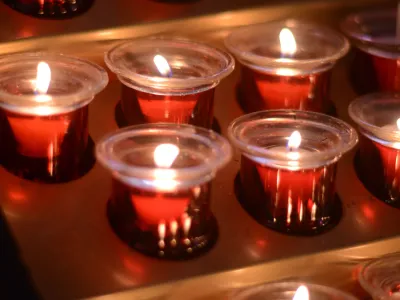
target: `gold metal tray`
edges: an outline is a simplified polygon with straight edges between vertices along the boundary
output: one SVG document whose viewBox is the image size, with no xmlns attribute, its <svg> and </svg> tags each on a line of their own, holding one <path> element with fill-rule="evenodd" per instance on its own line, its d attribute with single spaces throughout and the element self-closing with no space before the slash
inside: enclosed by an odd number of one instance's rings
<svg viewBox="0 0 400 300">
<path fill-rule="evenodd" d="M 220 234 L 218 242 L 212 250 L 197 259 L 181 262 L 162 261 L 144 256 L 130 249 L 115 236 L 108 225 L 105 210 L 111 186 L 110 174 L 97 164 L 83 178 L 66 184 L 44 185 L 22 180 L 0 169 L 0 203 L 9 222 L 39 291 L 45 299 L 73 299 L 108 295 L 99 299 L 219 299 L 227 295 L 230 289 L 283 278 L 300 278 L 340 287 L 358 293 L 354 271 L 357 264 L 371 258 L 400 250 L 400 212 L 376 199 L 360 184 L 353 167 L 353 152 L 340 162 L 337 175 L 337 190 L 343 204 L 344 212 L 341 222 L 329 232 L 313 237 L 297 237 L 280 234 L 261 226 L 244 211 L 236 199 L 233 190 L 233 183 L 239 167 L 239 152 L 234 159 L 216 178 L 213 185 L 212 208 L 219 222 Z M 264 7 L 200 17 L 69 35 L 23 40 L 0 45 L 0 54 L 27 51 L 56 51 L 85 58 L 103 65 L 103 53 L 120 40 L 152 34 L 171 34 L 188 36 L 221 47 L 223 38 L 233 27 L 278 19 L 296 17 L 336 26 L 339 20 L 348 13 L 362 8 L 395 5 L 396 1 L 376 0 L 361 0 L 357 1 L 337 0 Z M 90 105 L 89 131 L 95 143 L 103 134 L 117 129 L 114 114 L 120 91 L 120 83 L 111 75 L 111 83 Z M 239 77 L 239 68 L 217 87 L 215 114 L 224 134 L 229 122 L 243 113 L 236 100 L 234 87 Z M 340 62 L 333 75 L 331 96 L 337 107 L 338 115 L 348 122 L 347 105 L 356 96 L 347 81 L 348 58 Z"/>
</svg>

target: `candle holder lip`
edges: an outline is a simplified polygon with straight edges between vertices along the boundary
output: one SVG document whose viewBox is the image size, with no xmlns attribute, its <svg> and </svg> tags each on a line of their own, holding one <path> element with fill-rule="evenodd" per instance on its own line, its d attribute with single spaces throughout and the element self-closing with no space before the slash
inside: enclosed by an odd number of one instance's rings
<svg viewBox="0 0 400 300">
<path fill-rule="evenodd" d="M 157 174 L 161 174 L 166 171 L 174 176 L 172 178 L 177 189 L 192 187 L 209 181 L 214 177 L 216 172 L 227 164 L 230 160 L 232 156 L 232 151 L 229 143 L 225 138 L 211 130 L 206 129 L 186 124 L 159 123 L 130 126 L 116 131 L 105 136 L 99 141 L 96 147 L 96 155 L 99 162 L 115 176 L 128 184 L 146 189 L 162 189 L 162 187 L 157 187 Z M 135 140 L 145 144 L 140 144 L 143 158 L 146 152 L 148 156 L 157 145 L 167 143 L 171 143 L 179 147 L 181 153 L 190 152 L 191 157 L 196 157 L 196 163 L 192 163 L 187 166 L 164 168 L 155 166 L 149 166 L 129 161 L 123 159 L 132 154 L 135 149 L 139 149 L 137 143 L 135 146 Z M 119 146 L 128 141 L 126 145 Z"/>
<path fill-rule="evenodd" d="M 266 72 L 279 74 L 283 72 L 292 75 L 306 74 L 322 71 L 331 68 L 336 61 L 345 55 L 349 52 L 350 45 L 346 38 L 342 35 L 334 30 L 323 26 L 299 20 L 291 19 L 281 21 L 276 21 L 254 25 L 245 26 L 235 30 L 225 39 L 225 45 L 236 57 L 241 63 L 253 69 Z M 279 33 L 283 28 L 287 28 L 291 30 L 296 41 L 297 49 L 293 57 L 282 57 L 279 37 Z M 276 40 L 270 38 L 276 35 Z M 315 45 L 324 45 L 319 47 Z"/>
<path fill-rule="evenodd" d="M 396 35 L 396 26 L 397 14 L 396 9 L 381 9 L 383 10 L 365 11 L 349 15 L 342 21 L 340 26 L 342 31 L 361 49 L 366 52 L 379 56 L 392 59 L 398 59 L 400 54 L 400 40 Z"/>
<path fill-rule="evenodd" d="M 0 107 L 17 113 L 41 115 L 51 115 L 68 112 L 84 106 L 91 102 L 95 95 L 104 89 L 108 83 L 108 76 L 106 71 L 98 65 L 86 60 L 61 54 L 44 52 L 31 52 L 29 53 L 11 54 L 0 57 Z M 51 72 L 51 79 L 49 89 L 47 93 L 43 95 L 36 94 L 34 85 L 37 75 L 37 67 L 40 62 L 45 62 L 49 64 Z M 19 88 L 24 89 L 22 94 Z"/>
<path fill-rule="evenodd" d="M 161 94 L 174 92 L 184 94 L 191 90 L 192 94 L 194 89 L 206 90 L 216 86 L 219 82 L 233 71 L 235 66 L 235 60 L 229 53 L 214 47 L 201 43 L 179 37 L 154 36 L 131 40 L 118 45 L 108 51 L 105 55 L 105 62 L 112 72 L 118 75 L 119 79 L 128 86 L 148 92 Z M 157 69 L 152 59 L 157 55 L 161 55 L 165 57 L 169 64 L 172 70 L 172 76 L 163 77 Z"/>
<path fill-rule="evenodd" d="M 342 120 L 320 113 L 307 111 L 278 109 L 279 110 L 271 110 L 261 111 L 244 115 L 234 120 L 228 127 L 228 136 L 231 142 L 245 155 L 261 164 L 278 168 L 282 168 L 291 170 L 306 169 L 311 169 L 334 163 L 344 154 L 353 148 L 358 143 L 358 136 L 356 130 Z M 288 154 L 287 144 L 289 136 L 296 130 L 299 131 L 302 137 L 302 141 L 298 151 L 300 155 L 293 156 Z M 278 148 L 285 148 L 285 151 L 277 151 Z"/>
<path fill-rule="evenodd" d="M 398 149 L 400 148 L 400 130 L 397 126 L 397 121 L 400 117 L 400 93 L 374 93 L 359 97 L 350 103 L 348 110 L 349 114 L 352 119 L 359 127 L 361 133 L 374 141 L 386 146 Z M 394 128 L 386 127 L 384 127 L 391 124 Z"/>
<path fill-rule="evenodd" d="M 396 252 L 370 261 L 362 267 L 358 275 L 358 279 L 362 287 L 371 295 L 373 299 L 394 299 L 398 297 L 392 297 L 394 293 L 398 294 L 399 290 L 398 285 L 400 281 L 400 252 Z"/>
<path fill-rule="evenodd" d="M 328 300 L 331 299 L 356 300 L 357 298 L 352 295 L 340 290 L 327 286 L 317 284 L 301 282 L 302 281 L 278 281 L 258 285 L 240 289 L 232 293 L 230 299 L 236 300 L 255 299 L 266 299 L 264 300 L 273 299 L 292 300 L 297 289 L 301 286 L 306 286 L 309 291 L 310 299 L 324 299 Z"/>
</svg>

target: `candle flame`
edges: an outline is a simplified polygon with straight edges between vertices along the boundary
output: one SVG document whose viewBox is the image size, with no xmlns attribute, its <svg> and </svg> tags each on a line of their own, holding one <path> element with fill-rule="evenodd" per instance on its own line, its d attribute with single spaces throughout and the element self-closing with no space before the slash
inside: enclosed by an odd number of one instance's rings
<svg viewBox="0 0 400 300">
<path fill-rule="evenodd" d="M 166 191 L 172 190 L 176 187 L 178 183 L 174 179 L 176 175 L 175 170 L 169 170 L 179 154 L 180 150 L 176 145 L 170 144 L 160 144 L 155 148 L 153 155 L 154 161 L 156 166 L 160 168 L 166 168 L 161 170 L 159 169 L 155 170 L 155 179 L 154 181 L 157 188 L 163 190 L 168 190 Z"/>
<path fill-rule="evenodd" d="M 289 149 L 294 150 L 298 149 L 301 144 L 302 140 L 301 135 L 299 131 L 294 131 L 289 138 L 288 143 L 287 145 Z"/>
<path fill-rule="evenodd" d="M 153 59 L 153 61 L 157 68 L 160 74 L 165 77 L 169 77 L 172 75 L 172 71 L 168 62 L 162 55 L 155 55 Z"/>
<path fill-rule="evenodd" d="M 295 38 L 292 32 L 287 28 L 283 28 L 280 32 L 279 36 L 281 49 L 281 53 L 284 55 L 288 55 L 290 56 L 296 53 L 297 49 L 297 46 Z"/>
<path fill-rule="evenodd" d="M 295 293 L 293 300 L 309 300 L 309 292 L 307 287 L 303 285 L 299 287 Z"/>
<path fill-rule="evenodd" d="M 51 80 L 51 70 L 49 66 L 46 62 L 39 62 L 39 63 L 37 67 L 37 74 L 35 84 L 35 91 L 40 94 L 46 94 L 48 90 Z"/>
<path fill-rule="evenodd" d="M 398 130 L 400 130 L 400 118 L 396 120 L 398 121 L 396 122 Z"/>
<path fill-rule="evenodd" d="M 157 167 L 166 168 L 170 168 L 176 159 L 179 154 L 180 150 L 179 149 L 176 145 L 170 144 L 159 144 L 154 151 L 154 161 Z"/>
</svg>

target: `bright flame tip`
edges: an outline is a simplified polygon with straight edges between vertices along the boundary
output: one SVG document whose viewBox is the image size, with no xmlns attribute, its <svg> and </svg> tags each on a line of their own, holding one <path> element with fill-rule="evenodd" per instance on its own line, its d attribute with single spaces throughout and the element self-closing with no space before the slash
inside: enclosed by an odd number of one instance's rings
<svg viewBox="0 0 400 300">
<path fill-rule="evenodd" d="M 302 140 L 302 138 L 300 132 L 296 130 L 296 131 L 293 132 L 289 138 L 287 146 L 291 149 L 298 149 L 301 144 Z"/>
<path fill-rule="evenodd" d="M 51 80 L 51 70 L 49 66 L 46 62 L 39 62 L 37 68 L 37 72 L 35 84 L 35 91 L 40 94 L 46 94 L 48 90 Z"/>
<path fill-rule="evenodd" d="M 290 29 L 286 28 L 283 28 L 280 32 L 279 37 L 281 49 L 281 53 L 284 55 L 291 55 L 295 54 L 297 50 L 297 46 L 295 38 L 293 34 Z"/>
<path fill-rule="evenodd" d="M 294 300 L 309 300 L 309 292 L 307 287 L 303 285 L 301 285 L 296 291 L 294 296 L 293 299 Z"/>
<path fill-rule="evenodd" d="M 169 77 L 172 75 L 172 71 L 169 64 L 167 60 L 164 56 L 158 54 L 154 56 L 153 61 L 157 68 L 159 72 L 162 76 Z"/>
</svg>

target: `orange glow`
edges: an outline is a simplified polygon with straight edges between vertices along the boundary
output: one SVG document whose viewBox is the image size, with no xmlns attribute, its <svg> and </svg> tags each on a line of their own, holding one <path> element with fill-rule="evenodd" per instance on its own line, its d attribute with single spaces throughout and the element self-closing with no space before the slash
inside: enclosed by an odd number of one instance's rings
<svg viewBox="0 0 400 300">
<path fill-rule="evenodd" d="M 8 192 L 8 195 L 11 200 L 16 203 L 22 203 L 26 202 L 26 195 L 21 191 L 16 190 L 12 190 Z"/>
<path fill-rule="evenodd" d="M 375 213 L 373 209 L 367 205 L 363 205 L 362 208 L 361 208 L 364 215 L 369 221 L 374 221 L 375 217 Z"/>
</svg>

